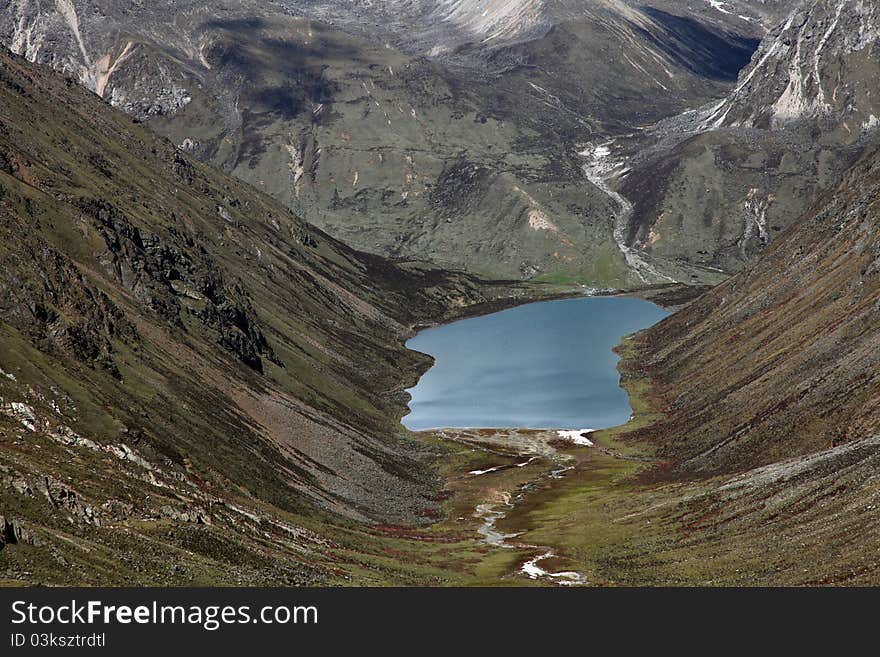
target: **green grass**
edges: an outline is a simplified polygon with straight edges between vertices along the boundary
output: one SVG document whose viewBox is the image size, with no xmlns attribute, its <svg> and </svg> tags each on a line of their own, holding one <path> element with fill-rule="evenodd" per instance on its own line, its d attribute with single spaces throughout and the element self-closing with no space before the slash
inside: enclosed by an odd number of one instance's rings
<svg viewBox="0 0 880 657">
<path fill-rule="evenodd" d="M 535 278 L 533 282 L 540 283 L 563 285 L 581 285 L 591 287 L 617 289 L 624 289 L 628 287 L 626 273 L 628 269 L 616 245 L 608 242 L 596 248 L 596 255 L 591 261 L 573 269 L 562 265 L 555 271 L 540 275 Z"/>
</svg>

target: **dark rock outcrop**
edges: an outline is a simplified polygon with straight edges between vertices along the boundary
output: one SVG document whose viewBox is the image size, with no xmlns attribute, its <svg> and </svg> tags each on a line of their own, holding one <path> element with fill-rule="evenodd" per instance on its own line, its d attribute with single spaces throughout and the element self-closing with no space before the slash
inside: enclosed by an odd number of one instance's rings
<svg viewBox="0 0 880 657">
<path fill-rule="evenodd" d="M 138 340 L 137 331 L 117 305 L 104 293 L 86 279 L 73 263 L 43 240 L 29 232 L 25 224 L 0 200 L 0 319 L 26 333 L 37 346 L 50 351 L 69 355 L 81 362 L 107 371 L 116 378 L 121 377 L 113 358 L 113 341 L 118 340 L 132 344 Z"/>
<path fill-rule="evenodd" d="M 182 311 L 189 312 L 217 333 L 219 343 L 249 367 L 259 372 L 263 371 L 262 357 L 276 364 L 283 365 L 268 343 L 247 294 L 240 284 L 227 285 L 220 267 L 203 248 L 197 246 L 194 238 L 172 226 L 166 239 L 132 225 L 117 208 L 107 201 L 86 198 L 77 200 L 77 205 L 94 221 L 107 247 L 107 251 L 97 256 L 114 278 L 167 320 L 183 329 Z M 180 246 L 174 245 L 172 241 L 181 241 Z"/>
</svg>

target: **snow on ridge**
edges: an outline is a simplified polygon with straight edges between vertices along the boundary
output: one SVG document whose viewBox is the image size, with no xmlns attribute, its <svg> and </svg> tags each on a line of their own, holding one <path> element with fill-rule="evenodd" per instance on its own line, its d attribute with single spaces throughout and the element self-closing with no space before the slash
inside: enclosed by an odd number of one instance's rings
<svg viewBox="0 0 880 657">
<path fill-rule="evenodd" d="M 731 15 L 732 13 L 728 8 L 728 4 L 719 0 L 706 0 L 707 4 L 708 4 L 714 9 L 722 13 Z"/>
<path fill-rule="evenodd" d="M 440 0 L 434 13 L 440 19 L 463 28 L 486 41 L 504 37 L 514 37 L 540 24 L 543 19 L 544 0 L 499 0 L 489 3 L 472 0 Z"/>
</svg>

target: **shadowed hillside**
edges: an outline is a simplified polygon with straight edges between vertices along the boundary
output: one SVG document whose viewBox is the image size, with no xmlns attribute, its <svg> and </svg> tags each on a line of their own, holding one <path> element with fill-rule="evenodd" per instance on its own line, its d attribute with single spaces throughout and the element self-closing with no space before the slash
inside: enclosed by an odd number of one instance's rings
<svg viewBox="0 0 880 657">
<path fill-rule="evenodd" d="M 345 247 L 246 185 L 206 168 L 71 81 L 0 52 L 0 402 L 0 491 L 7 539 L 38 547 L 35 564 L 47 565 L 65 540 L 84 541 L 96 549 L 126 552 L 138 538 L 104 528 L 119 522 L 149 523 L 170 519 L 215 527 L 199 540 L 227 543 L 215 557 L 222 560 L 239 550 L 259 561 L 253 546 L 236 548 L 235 528 L 251 522 L 234 500 L 312 515 L 332 514 L 352 519 L 420 522 L 438 483 L 422 462 L 424 449 L 404 437 L 397 419 L 406 411 L 401 388 L 426 366 L 426 358 L 403 349 L 402 339 L 413 322 L 441 316 L 450 307 L 483 300 L 473 282 L 417 265 L 399 266 Z M 136 554 L 138 567 L 110 566 L 109 574 L 72 568 L 69 581 L 125 581 L 133 572 L 163 570 L 147 553 Z M 300 578 L 294 571 L 280 575 L 269 569 L 259 577 Z M 156 535 L 152 540 L 174 544 L 176 539 Z"/>
</svg>

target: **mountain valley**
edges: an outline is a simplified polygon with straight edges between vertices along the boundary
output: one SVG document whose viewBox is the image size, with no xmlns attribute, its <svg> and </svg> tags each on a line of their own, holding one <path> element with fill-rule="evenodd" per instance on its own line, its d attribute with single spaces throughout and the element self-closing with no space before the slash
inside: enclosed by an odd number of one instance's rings
<svg viewBox="0 0 880 657">
<path fill-rule="evenodd" d="M 880 8 L 869 0 L 503 0 L 445 0 L 114 3 L 107 0 L 9 0 L 0 14 L 0 139 L 0 585 L 405 585 L 865 585 L 880 581 L 878 505 L 880 242 Z M 673 314 L 622 341 L 618 370 L 633 413 L 626 425 L 598 430 L 486 428 L 409 431 L 401 424 L 412 388 L 433 361 L 403 345 L 418 329 L 538 300 L 622 294 L 647 298 Z"/>
</svg>

